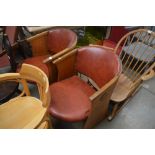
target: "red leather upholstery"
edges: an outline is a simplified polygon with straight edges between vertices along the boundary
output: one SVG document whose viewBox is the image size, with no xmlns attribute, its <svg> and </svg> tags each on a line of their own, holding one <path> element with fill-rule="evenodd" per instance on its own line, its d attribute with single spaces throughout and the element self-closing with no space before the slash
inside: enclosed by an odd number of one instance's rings
<svg viewBox="0 0 155 155">
<path fill-rule="evenodd" d="M 97 42 L 98 45 L 101 45 L 106 46 L 111 48 L 115 48 L 117 44 L 122 37 L 129 32 L 124 26 L 112 26 L 111 29 L 110 34 L 108 39 L 103 40 L 103 42 L 101 41 Z M 117 55 L 121 54 L 120 53 L 122 48 L 120 46 L 116 52 Z M 121 45 L 123 46 L 123 42 Z"/>
<path fill-rule="evenodd" d="M 76 43 L 77 37 L 77 35 L 72 31 L 68 29 L 62 28 L 57 28 L 59 29 L 52 30 L 48 32 L 47 43 L 48 48 L 49 52 L 51 52 L 50 54 L 52 55 L 61 51 L 62 50 L 66 49 L 67 47 L 70 48 L 68 47 L 73 47 L 73 44 Z M 46 56 L 38 56 L 36 57 L 29 58 L 25 60 L 24 59 L 24 63 L 30 64 L 38 67 L 44 71 L 49 78 L 49 76 L 48 67 L 43 62 L 44 59 L 48 57 Z"/>
<path fill-rule="evenodd" d="M 16 26 L 6 26 L 5 31 L 5 32 L 8 36 L 9 40 L 11 44 L 11 45 L 16 42 L 18 35 L 18 27 Z"/>
<path fill-rule="evenodd" d="M 112 26 L 109 38 L 108 39 L 116 43 L 118 43 L 118 42 L 123 36 L 129 32 L 127 29 L 126 30 L 124 26 Z"/>
<path fill-rule="evenodd" d="M 106 46 L 111 48 L 115 48 L 117 44 L 117 43 L 107 39 L 105 39 L 102 44 L 104 46 Z"/>
<path fill-rule="evenodd" d="M 89 77 L 94 80 L 99 87 L 101 87 L 105 85 L 108 82 L 119 72 L 120 72 L 121 68 L 118 67 L 120 67 L 117 55 L 112 52 L 107 52 L 107 49 L 105 49 L 101 47 L 91 47 L 88 46 L 78 49 L 78 52 L 76 62 L 76 67 L 75 65 L 76 70 L 85 75 Z"/>
<path fill-rule="evenodd" d="M 10 64 L 9 60 L 7 55 L 6 54 L 1 57 L 0 58 L 0 68 L 3 67 L 9 66 Z"/>
<path fill-rule="evenodd" d="M 68 47 L 68 48 L 73 46 L 73 45 L 75 42 L 77 37 L 75 33 L 72 31 L 68 29 L 62 28 L 58 28 L 60 29 L 57 29 L 49 31 L 48 36 L 48 41 L 47 41 L 49 52 L 50 50 L 53 54 L 56 53 L 57 53 L 63 50 Z"/>
<path fill-rule="evenodd" d="M 102 44 L 104 46 L 109 47 L 114 49 L 116 47 L 117 43 L 107 39 L 105 39 Z M 119 55 L 122 49 L 120 46 L 116 52 L 117 55 Z"/>
<path fill-rule="evenodd" d="M 91 103 L 89 99 L 89 95 L 90 96 L 96 91 L 87 84 L 76 76 L 74 76 L 72 77 L 67 79 L 53 84 L 50 86 L 51 96 L 51 103 L 49 109 L 50 114 L 55 117 L 67 121 L 77 121 L 85 119 L 89 114 L 91 110 Z"/>
<path fill-rule="evenodd" d="M 23 62 L 24 63 L 33 65 L 39 68 L 44 71 L 47 76 L 48 77 L 49 77 L 49 73 L 47 65 L 43 63 L 43 60 L 47 58 L 49 56 L 35 56 L 37 57 L 33 57 L 25 59 Z"/>
<path fill-rule="evenodd" d="M 5 32 L 8 36 L 10 43 L 12 44 L 16 42 L 18 35 L 18 30 L 17 26 L 6 26 L 5 28 Z M 0 67 L 10 66 L 10 62 L 8 58 L 7 54 L 6 54 L 1 57 L 0 58 Z M 0 44 L 0 51 L 1 49 L 0 54 L 2 52 L 2 48 Z"/>
</svg>

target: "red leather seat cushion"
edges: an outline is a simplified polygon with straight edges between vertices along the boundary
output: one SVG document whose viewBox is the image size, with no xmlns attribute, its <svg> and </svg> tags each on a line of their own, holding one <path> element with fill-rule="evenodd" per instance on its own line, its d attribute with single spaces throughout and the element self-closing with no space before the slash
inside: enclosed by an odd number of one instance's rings
<svg viewBox="0 0 155 155">
<path fill-rule="evenodd" d="M 25 59 L 23 62 L 24 63 L 28 64 L 33 65 L 39 68 L 43 71 L 44 71 L 44 72 L 47 76 L 48 77 L 49 77 L 49 73 L 47 65 L 43 63 L 43 60 L 47 58 L 49 56 L 45 55 L 47 56 L 38 56 Z"/>
<path fill-rule="evenodd" d="M 0 58 L 0 67 L 5 67 L 10 65 L 10 64 L 7 54 L 6 54 L 1 57 Z"/>
<path fill-rule="evenodd" d="M 114 48 L 116 47 L 117 43 L 116 43 L 112 41 L 107 39 L 108 40 L 104 40 L 102 45 L 107 47 Z M 122 48 L 120 47 L 119 47 L 116 53 L 118 56 L 120 53 Z"/>
<path fill-rule="evenodd" d="M 53 84 L 50 86 L 51 96 L 51 103 L 49 109 L 49 113 L 53 116 L 60 119 L 73 122 L 82 120 L 86 118 L 89 114 L 91 110 L 91 102 L 89 99 L 89 97 L 96 91 L 88 85 L 78 77 L 77 76 L 73 76 L 73 77 L 67 79 Z"/>
</svg>

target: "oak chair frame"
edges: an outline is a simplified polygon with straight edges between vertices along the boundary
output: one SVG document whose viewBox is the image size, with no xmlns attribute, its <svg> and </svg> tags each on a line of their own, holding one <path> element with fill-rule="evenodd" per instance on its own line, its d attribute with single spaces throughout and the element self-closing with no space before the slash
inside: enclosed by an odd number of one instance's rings
<svg viewBox="0 0 155 155">
<path fill-rule="evenodd" d="M 42 102 L 43 115 L 39 115 L 37 120 L 34 120 L 37 118 L 32 118 L 32 121 L 27 123 L 23 128 L 46 128 L 51 127 L 51 123 L 48 116 L 47 109 L 50 102 L 49 84 L 48 79 L 44 72 L 38 68 L 34 66 L 26 64 L 23 64 L 21 69 L 19 73 L 9 73 L 1 74 L 0 77 L 0 82 L 7 81 L 15 81 L 19 83 L 23 86 L 23 89 L 21 93 L 16 97 L 7 102 L 3 103 L 4 104 L 0 105 L 0 111 L 3 112 L 3 114 L 0 113 L 0 118 L 4 118 L 5 115 L 3 116 L 4 112 L 5 113 L 3 109 L 7 110 L 8 107 L 9 109 L 10 104 L 12 104 L 15 102 L 13 102 L 15 99 L 16 103 L 17 104 L 14 104 L 14 110 L 17 109 L 16 112 L 21 110 L 17 108 L 20 101 L 19 99 L 21 98 L 28 97 L 31 99 L 31 94 L 29 89 L 28 84 L 29 81 L 36 82 L 38 88 L 39 96 L 40 94 L 40 99 L 36 99 L 36 101 L 37 102 L 33 103 L 33 99 L 31 104 L 37 104 L 38 100 L 41 104 Z M 3 120 L 3 123 L 1 124 L 2 119 L 0 122 L 0 126 L 7 128 L 9 126 L 9 129 L 10 128 L 16 128 L 16 124 L 14 125 L 11 124 L 10 127 L 8 124 L 7 120 Z M 20 124 L 17 124 L 18 127 L 21 126 L 20 122 L 18 122 Z M 10 114 L 6 114 L 8 117 L 12 117 L 8 115 Z M 13 114 L 16 115 L 16 113 Z M 20 116 L 21 115 L 17 116 L 20 117 Z M 16 122 L 12 122 L 15 123 L 17 123 Z M 28 103 L 23 103 L 26 104 Z"/>
<path fill-rule="evenodd" d="M 145 29 L 139 29 L 130 32 L 123 36 L 117 44 L 114 50 L 115 54 L 120 46 L 122 49 L 119 56 L 122 62 L 123 68 L 122 74 L 121 74 L 120 78 L 127 78 L 124 80 L 130 80 L 130 85 L 128 88 L 128 94 L 127 94 L 125 99 L 123 100 L 119 99 L 119 93 L 121 94 L 122 93 L 123 94 L 124 92 L 120 90 L 120 92 L 114 95 L 115 91 L 115 89 L 111 99 L 111 100 L 115 102 L 114 108 L 112 112 L 111 116 L 109 116 L 109 120 L 111 120 L 116 114 L 120 109 L 119 108 L 119 104 L 117 103 L 120 103 L 126 100 L 130 97 L 134 95 L 136 92 L 141 86 L 142 82 L 151 78 L 154 77 L 155 74 L 153 70 L 155 66 L 155 54 L 151 54 L 155 48 L 151 44 L 155 38 L 155 33 L 149 30 Z M 145 50 L 141 53 L 139 52 L 143 50 L 143 45 L 147 45 L 146 46 Z M 150 40 L 149 44 L 146 44 L 146 40 Z M 126 44 L 126 50 L 124 53 L 123 51 Z M 132 44 L 133 48 L 131 50 L 130 48 Z M 142 37 L 142 36 L 145 32 L 145 36 Z M 140 53 L 140 55 L 138 57 L 138 53 Z M 119 83 L 116 87 L 118 86 L 119 88 Z M 138 43 L 140 44 L 138 47 Z M 122 42 L 123 44 L 121 47 Z M 147 59 L 151 58 L 150 59 L 150 60 Z"/>
</svg>

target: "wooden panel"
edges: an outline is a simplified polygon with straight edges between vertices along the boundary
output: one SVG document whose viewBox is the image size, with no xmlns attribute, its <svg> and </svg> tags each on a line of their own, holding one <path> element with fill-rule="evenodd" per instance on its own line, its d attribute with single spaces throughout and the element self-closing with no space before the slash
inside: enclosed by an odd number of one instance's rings
<svg viewBox="0 0 155 155">
<path fill-rule="evenodd" d="M 32 46 L 33 56 L 37 56 L 50 54 L 48 53 L 47 40 L 47 36 L 48 32 L 43 32 L 45 33 L 38 34 L 26 40 L 31 43 L 29 44 Z"/>
<path fill-rule="evenodd" d="M 109 82 L 98 91 L 90 97 L 90 98 L 92 102 L 92 111 L 90 115 L 88 117 L 84 125 L 84 128 L 91 128 L 93 127 L 100 122 L 106 118 L 108 112 L 108 108 L 111 95 L 118 79 L 117 75 L 116 77 L 115 77 Z"/>
<path fill-rule="evenodd" d="M 74 68 L 76 58 L 76 54 L 77 50 L 72 50 L 74 51 L 69 52 L 63 56 L 58 58 L 58 59 L 53 62 L 55 64 L 56 64 L 58 72 L 58 81 L 60 81 L 69 77 L 70 77 L 75 74 L 75 66 Z"/>
</svg>

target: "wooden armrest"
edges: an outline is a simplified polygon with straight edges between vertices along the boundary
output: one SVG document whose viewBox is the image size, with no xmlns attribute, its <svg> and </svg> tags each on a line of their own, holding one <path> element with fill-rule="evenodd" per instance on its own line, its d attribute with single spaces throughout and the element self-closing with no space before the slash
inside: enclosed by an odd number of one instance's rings
<svg viewBox="0 0 155 155">
<path fill-rule="evenodd" d="M 41 32 L 46 31 L 50 29 L 55 28 L 55 26 L 27 26 L 27 29 L 29 33 L 31 33 L 35 34 Z"/>
<path fill-rule="evenodd" d="M 141 79 L 144 81 L 148 80 L 154 77 L 155 75 L 155 71 L 153 69 L 147 74 L 142 76 Z"/>
<path fill-rule="evenodd" d="M 3 73 L 5 74 L 0 74 L 0 81 L 14 80 L 15 80 L 21 77 L 19 73 Z"/>
<path fill-rule="evenodd" d="M 71 76 L 75 74 L 75 68 L 74 70 L 75 61 L 76 57 L 77 49 L 76 49 L 72 50 L 72 51 L 65 54 L 57 59 L 53 61 L 53 64 L 55 64 L 57 68 L 58 72 L 58 81 L 61 80 L 62 80 Z"/>
<path fill-rule="evenodd" d="M 0 53 L 0 57 L 1 57 L 6 54 L 6 51 L 4 51 Z"/>
<path fill-rule="evenodd" d="M 38 34 L 37 34 L 26 39 L 29 43 L 30 42 L 37 39 L 47 36 L 48 32 L 49 31 L 44 31 L 46 32 L 42 32 Z"/>
<path fill-rule="evenodd" d="M 48 63 L 55 60 L 56 59 L 68 52 L 69 52 L 70 49 L 68 48 L 65 49 L 56 54 L 52 55 L 47 58 L 43 60 L 43 63 Z"/>
<path fill-rule="evenodd" d="M 101 96 L 102 96 L 102 94 L 106 92 L 107 90 L 108 92 L 108 90 L 111 86 L 115 86 L 115 84 L 117 81 L 119 77 L 120 76 L 115 76 L 113 79 L 106 84 L 99 90 L 94 93 L 90 98 L 91 102 L 92 101 L 96 99 Z"/>
<path fill-rule="evenodd" d="M 106 47 L 108 46 L 99 45 L 89 44 L 89 46 L 98 47 L 104 48 L 110 50 L 114 51 L 114 48 Z"/>
<path fill-rule="evenodd" d="M 114 48 L 111 48 L 106 46 L 102 46 L 103 48 L 114 51 Z"/>
</svg>

